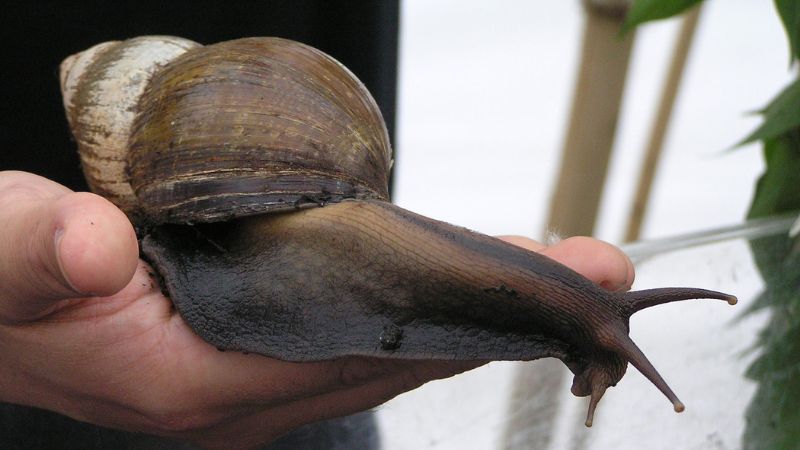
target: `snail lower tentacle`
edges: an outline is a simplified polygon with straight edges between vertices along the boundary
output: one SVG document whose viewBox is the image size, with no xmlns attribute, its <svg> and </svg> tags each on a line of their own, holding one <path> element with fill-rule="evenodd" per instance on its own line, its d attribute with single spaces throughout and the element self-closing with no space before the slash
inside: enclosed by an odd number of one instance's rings
<svg viewBox="0 0 800 450">
<path fill-rule="evenodd" d="M 358 355 L 411 359 L 524 360 L 557 356 L 577 375 L 573 393 L 592 396 L 594 406 L 607 387 L 617 384 L 630 361 L 658 386 L 676 406 L 680 403 L 649 362 L 628 337 L 628 319 L 645 296 L 632 293 L 633 303 L 623 294 L 607 291 L 557 262 L 490 237 L 420 216 L 381 201 L 347 201 L 322 208 L 241 219 L 230 223 L 195 226 L 189 231 L 183 226 L 161 226 L 141 242 L 144 254 L 165 277 L 167 291 L 187 323 L 204 339 L 221 349 L 251 352 L 291 361 L 311 361 Z M 653 291 L 658 303 L 679 299 L 707 297 L 730 300 L 730 296 L 712 291 L 684 289 Z"/>
</svg>

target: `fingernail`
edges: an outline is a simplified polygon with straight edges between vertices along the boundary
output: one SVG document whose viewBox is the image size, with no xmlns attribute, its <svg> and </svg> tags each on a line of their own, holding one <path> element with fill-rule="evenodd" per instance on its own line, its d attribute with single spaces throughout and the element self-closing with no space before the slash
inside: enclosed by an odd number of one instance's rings
<svg viewBox="0 0 800 450">
<path fill-rule="evenodd" d="M 626 286 L 626 282 L 618 283 L 612 283 L 611 281 L 607 280 L 603 280 L 600 284 L 600 286 L 607 290 L 614 292 L 618 292 L 624 290 Z"/>
</svg>

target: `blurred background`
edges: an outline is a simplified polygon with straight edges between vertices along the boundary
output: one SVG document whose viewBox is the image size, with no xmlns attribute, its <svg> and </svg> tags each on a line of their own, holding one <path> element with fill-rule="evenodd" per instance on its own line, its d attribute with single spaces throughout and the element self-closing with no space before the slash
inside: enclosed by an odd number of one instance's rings
<svg viewBox="0 0 800 450">
<path fill-rule="evenodd" d="M 414 211 L 490 234 L 519 234 L 539 238 L 545 228 L 550 198 L 556 181 L 577 77 L 585 13 L 580 1 L 436 1 L 409 0 L 401 2 L 397 143 L 396 202 Z M 674 108 L 643 229 L 643 238 L 663 237 L 742 221 L 751 200 L 755 181 L 764 168 L 758 143 L 727 151 L 760 123 L 760 117 L 752 115 L 789 82 L 787 42 L 772 3 L 743 0 L 706 0 Z M 618 243 L 622 240 L 640 165 L 678 31 L 678 19 L 646 24 L 637 30 L 611 160 L 596 231 L 599 238 Z"/>
<path fill-rule="evenodd" d="M 756 113 L 797 75 L 791 68 L 786 36 L 772 2 L 705 0 L 690 46 L 642 225 L 640 239 L 661 241 L 659 246 L 625 245 L 636 258 L 638 289 L 670 285 L 692 285 L 732 292 L 741 298 L 736 309 L 708 301 L 663 306 L 633 317 L 631 335 L 687 404 L 687 411 L 679 416 L 650 384 L 633 369 L 603 399 L 593 429 L 583 428 L 586 402 L 569 394 L 570 373 L 557 362 L 495 363 L 453 379 L 431 383 L 377 409 L 384 446 L 388 449 L 432 448 L 575 449 L 658 449 L 799 448 L 782 428 L 796 421 L 794 388 L 777 382 L 777 367 L 787 367 L 787 359 L 756 350 L 765 342 L 764 328 L 786 330 L 776 319 L 787 310 L 769 314 L 764 298 L 770 298 L 770 283 L 763 280 L 764 254 L 784 255 L 787 230 L 793 216 L 738 229 L 727 241 L 682 250 L 686 234 L 702 233 L 744 223 L 757 180 L 765 169 L 760 142 L 733 148 L 763 121 Z M 538 239 L 545 237 L 578 83 L 588 13 L 582 2 L 507 1 L 503 2 L 406 0 L 401 3 L 395 202 L 410 210 L 490 234 L 519 234 Z M 642 164 L 683 18 L 647 23 L 636 30 L 594 235 L 622 246 Z M 567 175 L 575 184 L 591 174 L 578 170 Z M 793 295 L 798 291 L 796 283 L 779 282 Z M 605 55 L 594 54 L 595 63 L 603 64 Z"/>
</svg>

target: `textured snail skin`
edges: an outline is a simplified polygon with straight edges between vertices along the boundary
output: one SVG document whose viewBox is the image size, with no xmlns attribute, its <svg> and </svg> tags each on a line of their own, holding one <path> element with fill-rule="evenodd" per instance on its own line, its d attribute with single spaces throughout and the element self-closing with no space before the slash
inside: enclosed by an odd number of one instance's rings
<svg viewBox="0 0 800 450">
<path fill-rule="evenodd" d="M 414 359 L 484 360 L 530 360 L 545 357 L 559 357 L 575 375 L 572 393 L 591 397 L 587 426 L 604 391 L 621 380 L 629 361 L 671 400 L 677 412 L 684 407 L 628 335 L 630 316 L 640 309 L 676 300 L 710 297 L 736 303 L 735 297 L 703 289 L 667 288 L 625 293 L 608 292 L 572 270 L 541 255 L 471 231 L 411 213 L 389 203 L 387 182 L 392 153 L 379 109 L 363 85 L 335 59 L 303 44 L 276 38 L 247 38 L 204 47 L 178 37 L 151 36 L 98 45 L 63 62 L 61 73 L 65 109 L 92 189 L 114 201 L 142 231 L 141 250 L 161 275 L 168 294 L 185 320 L 203 339 L 223 350 L 246 351 L 292 361 L 316 361 L 351 355 Z"/>
<path fill-rule="evenodd" d="M 630 315 L 646 306 L 690 298 L 716 298 L 735 303 L 735 298 L 718 292 L 678 288 L 622 293 L 607 291 L 572 270 L 544 256 L 459 227 L 428 219 L 382 201 L 351 200 L 314 209 L 251 217 L 228 223 L 192 227 L 163 225 L 142 240 L 142 251 L 164 277 L 168 294 L 186 321 L 202 338 L 221 349 L 252 352 L 291 361 L 312 361 L 354 355 L 417 359 L 496 360 L 531 360 L 544 357 L 558 357 L 576 374 L 572 393 L 592 396 L 590 415 L 606 388 L 615 385 L 624 374 L 630 360 L 670 398 L 679 412 L 684 407 L 627 335 Z"/>
</svg>

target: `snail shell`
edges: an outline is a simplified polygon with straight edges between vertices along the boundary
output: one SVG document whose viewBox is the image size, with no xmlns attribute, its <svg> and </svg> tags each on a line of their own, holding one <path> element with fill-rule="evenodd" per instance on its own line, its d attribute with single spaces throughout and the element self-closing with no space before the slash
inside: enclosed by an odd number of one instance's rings
<svg viewBox="0 0 800 450">
<path fill-rule="evenodd" d="M 587 425 L 602 394 L 621 379 L 630 361 L 681 411 L 683 405 L 628 335 L 630 315 L 644 308 L 677 300 L 711 298 L 737 302 L 731 295 L 694 288 L 666 288 L 624 293 L 609 292 L 566 267 L 543 256 L 470 231 L 408 212 L 387 202 L 391 151 L 380 111 L 362 84 L 338 62 L 309 46 L 277 38 L 247 38 L 204 47 L 177 37 L 147 37 L 99 45 L 64 62 L 62 69 L 64 103 L 91 188 L 115 202 L 143 227 L 141 250 L 161 274 L 169 295 L 188 325 L 206 341 L 222 349 L 247 351 L 293 361 L 312 361 L 349 355 L 470 360 L 560 358 L 575 375 L 572 393 L 591 397 Z M 290 214 L 261 214 L 301 209 Z"/>
<path fill-rule="evenodd" d="M 83 52 L 70 56 L 61 64 L 60 73 L 62 95 L 67 118 L 74 137 L 78 145 L 83 171 L 91 190 L 107 198 L 131 216 L 135 215 L 137 201 L 129 180 L 127 164 L 131 127 L 137 111 L 136 106 L 152 75 L 167 63 L 199 44 L 186 39 L 166 36 L 145 36 L 122 41 L 112 41 L 99 44 Z"/>
<path fill-rule="evenodd" d="M 64 62 L 61 72 L 65 108 L 79 148 L 91 189 L 112 200 L 137 221 L 182 223 L 214 221 L 341 200 L 346 198 L 387 200 L 391 150 L 385 126 L 378 107 L 364 86 L 339 62 L 312 47 L 280 38 L 246 38 L 203 47 L 188 40 L 168 37 L 146 37 L 99 45 Z"/>
</svg>

